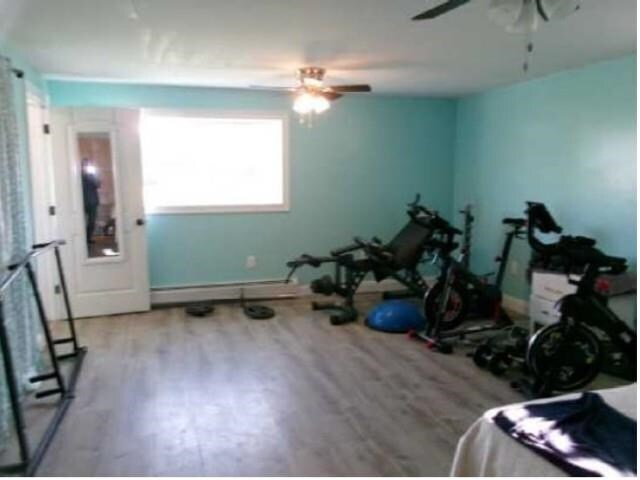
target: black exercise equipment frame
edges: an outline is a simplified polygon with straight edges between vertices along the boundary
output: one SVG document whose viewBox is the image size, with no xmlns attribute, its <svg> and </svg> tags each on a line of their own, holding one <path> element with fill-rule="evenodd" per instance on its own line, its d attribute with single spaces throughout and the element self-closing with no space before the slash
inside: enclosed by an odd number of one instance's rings
<svg viewBox="0 0 640 480">
<path fill-rule="evenodd" d="M 431 322 L 427 318 L 427 327 L 422 331 L 411 331 L 409 337 L 425 342 L 429 348 L 444 353 L 452 353 L 453 347 L 447 340 L 454 339 L 491 331 L 500 330 L 510 326 L 513 322 L 502 307 L 502 284 L 512 244 L 515 238 L 523 238 L 523 230 L 526 225 L 526 220 L 517 218 L 506 218 L 501 222 L 511 229 L 506 233 L 501 254 L 494 259 L 500 264 L 494 284 L 488 284 L 483 279 L 487 276 L 477 275 L 468 269 L 465 259 L 468 254 L 468 244 L 463 247 L 460 260 L 453 259 L 453 253 L 458 246 L 455 237 L 464 233 L 442 220 L 439 232 L 441 240 L 431 242 L 434 248 L 438 250 L 441 261 L 440 274 L 436 283 L 424 296 L 424 310 L 427 317 L 428 302 L 434 302 L 436 306 L 435 319 Z M 458 292 L 469 300 L 470 296 L 465 292 L 471 292 L 481 297 L 494 298 L 491 322 L 465 327 L 454 326 L 450 331 L 443 328 L 442 322 L 446 314 L 451 293 L 461 286 L 465 291 Z M 465 216 L 465 238 L 470 234 L 469 230 L 474 218 L 470 216 L 470 208 L 461 211 Z"/>
<path fill-rule="evenodd" d="M 0 283 L 0 344 L 11 409 L 18 441 L 20 459 L 18 463 L 0 466 L 0 474 L 22 474 L 26 476 L 33 476 L 42 460 L 74 397 L 76 383 L 87 351 L 86 347 L 79 346 L 59 247 L 66 243 L 60 240 L 34 245 L 31 251 L 19 261 L 8 266 L 9 273 Z M 34 393 L 36 399 L 59 394 L 60 399 L 52 418 L 40 440 L 32 451 L 29 444 L 20 395 L 20 387 L 14 367 L 4 311 L 5 293 L 20 276 L 25 271 L 35 300 L 38 315 L 45 338 L 47 351 L 50 357 L 52 371 L 32 377 L 28 381 L 34 383 L 55 380 L 56 387 Z M 54 339 L 52 335 L 38 286 L 32 260 L 52 250 L 54 251 L 58 275 L 66 312 L 66 318 L 69 328 L 69 337 Z M 59 362 L 65 360 L 74 360 L 66 385 L 62 374 Z M 57 354 L 55 346 L 71 343 L 72 349 L 71 353 Z"/>
<path fill-rule="evenodd" d="M 577 236 L 562 236 L 557 242 L 546 244 L 541 242 L 535 235 L 536 229 L 543 233 L 562 233 L 562 228 L 558 226 L 544 204 L 536 202 L 527 202 L 528 227 L 527 238 L 532 249 L 543 254 L 558 255 L 567 259 L 567 274 L 570 283 L 577 287 L 576 293 L 565 296 L 560 301 L 560 319 L 558 323 L 546 326 L 530 339 L 526 354 L 526 362 L 530 367 L 533 360 L 532 356 L 536 346 L 536 340 L 542 332 L 551 328 L 560 328 L 563 333 L 562 342 L 553 356 L 552 364 L 561 367 L 566 354 L 563 346 L 569 343 L 579 328 L 598 329 L 607 334 L 611 340 L 627 358 L 627 362 L 633 379 L 637 379 L 637 334 L 607 306 L 606 299 L 594 289 L 597 279 L 602 273 L 619 274 L 627 270 L 626 259 L 607 255 L 595 248 L 596 240 L 587 237 Z M 552 368 L 545 372 L 539 372 L 532 381 L 522 380 L 513 384 L 526 395 L 535 398 L 548 396 L 558 390 L 556 380 L 560 368 Z M 585 265 L 583 273 L 579 281 L 571 280 L 572 264 Z"/>
<path fill-rule="evenodd" d="M 333 293 L 343 297 L 345 303 L 339 304 L 332 302 L 319 302 L 313 301 L 311 304 L 313 310 L 326 310 L 338 312 L 330 317 L 331 324 L 336 325 L 344 324 L 357 319 L 358 314 L 354 306 L 354 295 L 367 274 L 369 270 L 363 268 L 357 263 L 352 254 L 346 253 L 328 257 L 320 257 L 321 263 L 335 263 L 333 283 Z M 322 278 L 315 281 L 322 281 Z"/>
<path fill-rule="evenodd" d="M 331 251 L 329 256 L 318 257 L 305 254 L 286 264 L 290 269 L 286 283 L 297 269 L 306 265 L 317 268 L 322 265 L 335 264 L 333 279 L 327 275 L 311 282 L 311 291 L 328 295 L 336 294 L 344 298 L 343 304 L 323 302 L 312 302 L 312 310 L 331 310 L 337 312 L 330 317 L 331 324 L 340 325 L 357 320 L 358 313 L 354 306 L 354 296 L 365 277 L 371 272 L 378 281 L 388 278 L 394 279 L 407 288 L 406 292 L 383 295 L 383 298 L 422 297 L 427 290 L 428 286 L 417 268 L 429 246 L 429 241 L 433 232 L 438 226 L 439 217 L 436 212 L 420 205 L 420 195 L 416 195 L 414 201 L 408 204 L 407 214 L 411 219 L 389 244 L 385 245 L 376 236 L 369 242 L 354 236 L 352 244 Z M 391 247 L 398 238 L 406 239 L 412 237 L 415 244 L 416 231 L 420 231 L 419 245 L 412 244 L 408 256 L 399 262 L 394 258 L 396 254 Z M 365 258 L 355 259 L 355 252 L 363 252 Z"/>
</svg>

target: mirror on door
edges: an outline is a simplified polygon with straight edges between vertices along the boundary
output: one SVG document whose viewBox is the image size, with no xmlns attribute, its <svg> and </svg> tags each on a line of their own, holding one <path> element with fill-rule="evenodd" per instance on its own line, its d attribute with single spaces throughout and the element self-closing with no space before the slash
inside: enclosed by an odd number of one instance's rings
<svg viewBox="0 0 640 480">
<path fill-rule="evenodd" d="M 77 132 L 78 157 L 81 164 L 82 202 L 84 210 L 84 221 L 88 254 L 89 258 L 104 257 L 111 257 L 120 255 L 117 208 L 117 200 L 111 138 L 110 132 L 94 132 Z"/>
</svg>

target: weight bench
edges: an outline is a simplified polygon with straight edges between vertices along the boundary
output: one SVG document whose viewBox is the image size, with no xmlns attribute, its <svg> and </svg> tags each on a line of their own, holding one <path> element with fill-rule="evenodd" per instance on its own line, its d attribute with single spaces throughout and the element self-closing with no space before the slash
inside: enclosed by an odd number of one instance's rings
<svg viewBox="0 0 640 480">
<path fill-rule="evenodd" d="M 312 310 L 330 310 L 334 312 L 330 317 L 331 325 L 339 325 L 357 320 L 358 313 L 354 306 L 354 296 L 365 277 L 371 272 L 377 283 L 391 277 L 406 287 L 410 296 L 423 297 L 428 287 L 418 269 L 435 229 L 430 223 L 431 216 L 436 214 L 418 204 L 419 196 L 409 206 L 408 214 L 411 219 L 388 244 L 383 244 L 377 237 L 367 242 L 355 236 L 353 244 L 330 251 L 330 256 L 320 257 L 304 254 L 286 264 L 290 269 L 287 282 L 298 268 L 305 266 L 316 268 L 331 263 L 336 267 L 333 276 L 326 275 L 311 282 L 310 287 L 314 293 L 330 296 L 334 294 L 344 298 L 343 304 L 312 302 Z"/>
</svg>

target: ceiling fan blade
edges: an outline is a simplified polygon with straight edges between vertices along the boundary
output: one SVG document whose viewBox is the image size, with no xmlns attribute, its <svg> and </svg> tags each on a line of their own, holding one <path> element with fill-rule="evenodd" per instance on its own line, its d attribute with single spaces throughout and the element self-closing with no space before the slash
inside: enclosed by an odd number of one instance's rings
<svg viewBox="0 0 640 480">
<path fill-rule="evenodd" d="M 470 0 L 450 0 L 413 17 L 412 20 L 416 21 L 423 20 L 432 19 L 442 15 L 446 13 L 462 6 L 470 2 Z"/>
<path fill-rule="evenodd" d="M 255 90 L 274 91 L 292 92 L 296 91 L 299 87 L 291 87 L 273 86 L 251 85 L 250 84 L 249 89 Z"/>
<path fill-rule="evenodd" d="M 338 99 L 344 96 L 343 94 L 332 91 L 326 91 L 321 93 L 321 95 L 325 98 L 330 101 L 333 101 Z"/>
<path fill-rule="evenodd" d="M 561 19 L 566 17 L 580 9 L 580 0 L 537 0 L 538 11 L 545 21 L 548 21 L 554 19 Z"/>
<path fill-rule="evenodd" d="M 366 84 L 357 84 L 355 85 L 346 85 L 330 86 L 330 89 L 335 92 L 348 93 L 362 93 L 371 92 L 372 90 L 371 86 Z"/>
</svg>

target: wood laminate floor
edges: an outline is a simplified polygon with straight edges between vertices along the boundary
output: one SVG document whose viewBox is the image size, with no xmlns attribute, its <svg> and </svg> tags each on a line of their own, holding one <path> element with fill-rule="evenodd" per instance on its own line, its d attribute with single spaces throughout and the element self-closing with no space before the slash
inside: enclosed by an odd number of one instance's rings
<svg viewBox="0 0 640 480">
<path fill-rule="evenodd" d="M 476 367 L 461 353 L 447 356 L 431 352 L 405 336 L 373 332 L 359 323 L 336 327 L 331 326 L 325 313 L 311 311 L 307 300 L 270 302 L 279 315 L 268 321 L 248 321 L 236 305 L 219 305 L 210 318 L 188 318 L 182 309 L 164 309 L 141 314 L 78 320 L 79 337 L 90 349 L 79 381 L 76 397 L 38 472 L 50 476 L 133 475 L 398 475 L 447 476 L 458 438 L 478 416 L 491 407 L 523 399 L 507 383 Z M 30 405 L 27 416 L 34 435 L 44 420 L 48 406 Z M 359 298 L 361 312 L 380 299 L 370 295 Z"/>
</svg>

